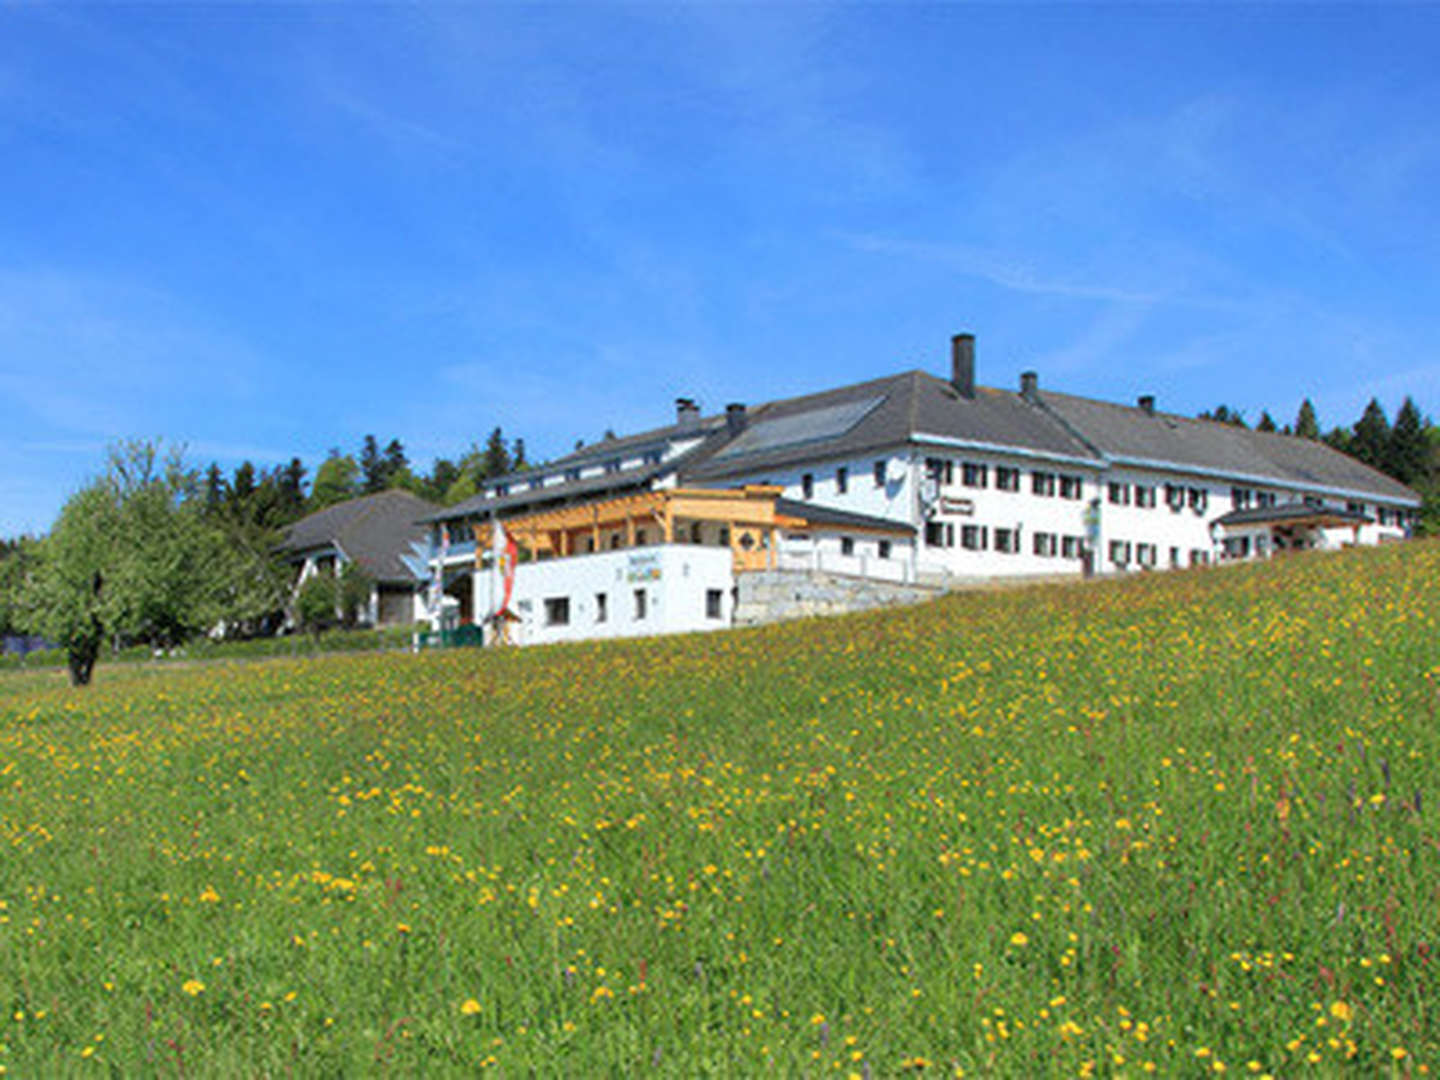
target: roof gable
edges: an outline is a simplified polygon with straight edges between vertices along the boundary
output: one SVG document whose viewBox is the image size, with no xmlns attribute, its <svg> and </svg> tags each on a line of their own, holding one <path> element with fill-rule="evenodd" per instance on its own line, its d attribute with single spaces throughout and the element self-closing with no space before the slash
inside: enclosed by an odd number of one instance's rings
<svg viewBox="0 0 1440 1080">
<path fill-rule="evenodd" d="M 410 544 L 425 540 L 426 531 L 420 520 L 438 510 L 436 506 L 408 492 L 390 490 L 340 503 L 311 514 L 290 526 L 280 546 L 282 550 L 295 554 L 334 545 L 378 582 L 413 582 L 416 577 L 401 557 L 410 551 Z"/>
</svg>

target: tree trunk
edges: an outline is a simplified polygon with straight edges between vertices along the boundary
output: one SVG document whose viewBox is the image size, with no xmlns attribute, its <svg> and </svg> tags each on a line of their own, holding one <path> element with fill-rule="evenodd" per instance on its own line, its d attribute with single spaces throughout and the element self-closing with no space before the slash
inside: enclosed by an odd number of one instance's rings
<svg viewBox="0 0 1440 1080">
<path fill-rule="evenodd" d="M 73 636 L 67 644 L 67 662 L 71 686 L 84 686 L 90 683 L 95 663 L 98 656 L 103 636 L 103 631 L 97 620 L 91 632 Z"/>
</svg>

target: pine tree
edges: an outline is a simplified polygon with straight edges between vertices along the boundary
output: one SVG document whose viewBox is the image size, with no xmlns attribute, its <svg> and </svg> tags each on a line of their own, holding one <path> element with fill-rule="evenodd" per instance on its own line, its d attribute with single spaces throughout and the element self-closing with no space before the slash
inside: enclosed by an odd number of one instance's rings
<svg viewBox="0 0 1440 1080">
<path fill-rule="evenodd" d="M 1247 426 L 1240 410 L 1231 408 L 1224 404 L 1220 404 L 1215 409 L 1205 411 L 1199 414 L 1199 418 L 1243 428 Z"/>
<path fill-rule="evenodd" d="M 251 512 L 251 503 L 256 490 L 256 468 L 250 461 L 244 461 L 235 471 L 231 482 L 229 504 L 232 517 L 239 520 L 248 518 Z"/>
<path fill-rule="evenodd" d="M 519 471 L 528 468 L 529 464 L 526 457 L 525 443 L 523 438 L 517 437 L 513 443 L 512 470 Z"/>
<path fill-rule="evenodd" d="M 1320 431 L 1316 410 L 1308 397 L 1301 402 L 1294 427 L 1294 434 L 1298 437 L 1314 440 L 1320 439 Z"/>
<path fill-rule="evenodd" d="M 1426 424 L 1412 398 L 1407 396 L 1397 414 L 1387 449 L 1385 471 L 1403 483 L 1412 485 L 1424 479 L 1429 461 L 1429 442 L 1425 433 Z"/>
<path fill-rule="evenodd" d="M 363 494 L 372 494 L 385 489 L 385 461 L 381 454 L 376 437 L 372 434 L 367 434 L 363 441 L 361 456 L 359 464 L 363 478 Z"/>
<path fill-rule="evenodd" d="M 399 439 L 392 439 L 387 445 L 384 451 L 384 463 L 383 467 L 384 487 L 394 486 L 397 480 L 408 471 L 409 463 L 402 444 Z"/>
<path fill-rule="evenodd" d="M 1255 427 L 1257 431 L 1274 433 L 1278 430 L 1275 422 L 1267 410 L 1262 410 L 1261 416 Z"/>
<path fill-rule="evenodd" d="M 305 502 L 304 479 L 307 470 L 300 458 L 293 457 L 287 465 L 277 470 L 276 484 L 278 495 L 278 511 L 283 520 L 282 524 L 288 524 L 302 516 Z"/>
<path fill-rule="evenodd" d="M 223 473 L 218 464 L 212 461 L 206 472 L 204 487 L 204 506 L 208 514 L 218 514 L 225 504 L 227 497 L 227 486 Z"/>
<path fill-rule="evenodd" d="M 512 470 L 510 455 L 504 439 L 502 430 L 498 425 L 493 430 L 486 444 L 481 463 L 481 475 L 483 479 L 490 479 L 507 474 Z"/>
<path fill-rule="evenodd" d="M 1361 417 L 1354 425 L 1350 451 L 1355 457 L 1377 469 L 1384 469 L 1387 463 L 1391 438 L 1390 425 L 1383 408 L 1376 399 L 1372 398 Z"/>
</svg>

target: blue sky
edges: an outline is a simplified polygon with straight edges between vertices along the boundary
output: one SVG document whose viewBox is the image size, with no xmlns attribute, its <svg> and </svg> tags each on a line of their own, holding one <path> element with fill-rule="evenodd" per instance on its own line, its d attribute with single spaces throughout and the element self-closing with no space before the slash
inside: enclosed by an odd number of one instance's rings
<svg viewBox="0 0 1440 1080">
<path fill-rule="evenodd" d="M 1440 6 L 743 4 L 250 5 L 0 5 L 0 534 L 46 530 L 67 495 L 102 468 L 108 442 L 150 435 L 185 444 L 192 463 L 274 465 L 298 453 L 313 471 L 332 445 L 353 452 L 366 433 L 402 440 L 417 466 L 461 453 L 498 423 L 543 458 L 600 435 L 666 423 L 677 395 L 698 396 L 707 412 L 917 367 L 945 372 L 950 333 L 975 332 L 979 381 L 1007 388 L 1032 367 L 1043 385 L 1120 401 L 1155 392 L 1161 407 L 1188 414 L 1222 402 L 1287 421 L 1308 394 L 1325 424 L 1350 423 L 1373 394 L 1392 412 L 1407 392 L 1429 413 L 1440 409 Z"/>
</svg>

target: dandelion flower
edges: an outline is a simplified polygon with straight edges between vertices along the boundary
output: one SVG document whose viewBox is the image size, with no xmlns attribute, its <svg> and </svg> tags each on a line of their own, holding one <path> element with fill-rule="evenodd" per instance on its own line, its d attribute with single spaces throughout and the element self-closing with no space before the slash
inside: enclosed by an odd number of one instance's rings
<svg viewBox="0 0 1440 1080">
<path fill-rule="evenodd" d="M 182 990 L 187 994 L 191 996 L 197 996 L 205 990 L 205 984 L 197 979 L 190 979 L 182 984 Z"/>
<path fill-rule="evenodd" d="M 463 1015 L 470 1016 L 476 1015 L 480 1013 L 482 1008 L 477 999 L 470 998 L 461 1003 L 460 1010 Z"/>
</svg>

